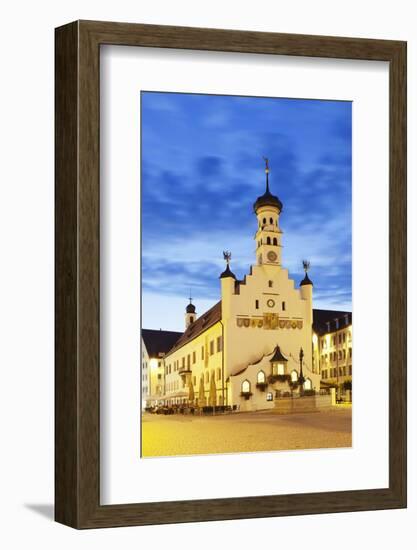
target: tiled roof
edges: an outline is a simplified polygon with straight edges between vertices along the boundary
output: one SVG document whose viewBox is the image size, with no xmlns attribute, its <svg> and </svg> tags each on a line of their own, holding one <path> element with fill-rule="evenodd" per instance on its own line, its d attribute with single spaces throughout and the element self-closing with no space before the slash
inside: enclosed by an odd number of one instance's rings
<svg viewBox="0 0 417 550">
<path fill-rule="evenodd" d="M 148 353 L 150 357 L 158 357 L 160 353 L 164 354 L 169 351 L 178 339 L 182 336 L 182 332 L 177 332 L 171 331 L 147 329 L 142 329 L 141 334 L 145 344 Z"/>
<path fill-rule="evenodd" d="M 187 329 L 175 343 L 169 351 L 169 355 L 174 352 L 198 336 L 216 323 L 221 320 L 221 300 L 214 305 L 214 306 L 199 317 L 195 321 L 189 325 Z"/>
<path fill-rule="evenodd" d="M 321 335 L 330 332 L 334 332 L 337 330 L 341 329 L 345 326 L 352 324 L 352 312 L 343 311 L 329 310 L 313 309 L 313 329 L 317 334 Z M 347 324 L 346 321 L 346 315 L 347 317 Z M 338 319 L 338 328 L 337 325 L 337 321 Z"/>
</svg>

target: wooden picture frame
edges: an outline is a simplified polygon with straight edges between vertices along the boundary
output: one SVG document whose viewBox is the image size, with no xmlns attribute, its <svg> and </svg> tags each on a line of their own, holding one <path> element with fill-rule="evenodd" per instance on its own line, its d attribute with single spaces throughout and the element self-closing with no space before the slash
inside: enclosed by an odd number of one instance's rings
<svg viewBox="0 0 417 550">
<path fill-rule="evenodd" d="M 406 42 L 331 37 L 86 21 L 77 21 L 56 29 L 56 321 L 55 484 L 55 521 L 77 528 L 91 528 L 281 516 L 399 508 L 406 507 Z M 389 61 L 390 110 L 389 147 L 389 226 L 390 230 L 389 271 L 389 488 L 316 493 L 115 505 L 100 505 L 99 429 L 100 425 L 99 280 L 99 66 L 100 46 L 105 44 L 297 56 Z"/>
</svg>

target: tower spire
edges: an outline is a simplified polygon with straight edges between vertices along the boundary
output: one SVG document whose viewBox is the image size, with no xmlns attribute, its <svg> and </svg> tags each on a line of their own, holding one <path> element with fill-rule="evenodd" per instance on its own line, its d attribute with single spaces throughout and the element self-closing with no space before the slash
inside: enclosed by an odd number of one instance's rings
<svg viewBox="0 0 417 550">
<path fill-rule="evenodd" d="M 264 156 L 263 158 L 265 163 L 266 185 L 266 193 L 270 194 L 269 185 L 269 160 L 268 158 Z"/>
</svg>

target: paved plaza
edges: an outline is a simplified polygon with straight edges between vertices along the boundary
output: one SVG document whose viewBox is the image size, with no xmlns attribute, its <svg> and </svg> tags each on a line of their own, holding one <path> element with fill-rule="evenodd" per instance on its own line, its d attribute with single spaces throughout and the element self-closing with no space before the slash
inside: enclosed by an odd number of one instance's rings
<svg viewBox="0 0 417 550">
<path fill-rule="evenodd" d="M 310 413 L 281 415 L 268 411 L 226 414 L 217 416 L 169 415 L 168 416 L 145 413 L 142 418 L 142 453 L 143 457 L 263 451 L 344 447 L 350 447 L 352 443 L 351 424 L 351 406 L 337 406 L 324 411 Z"/>
</svg>

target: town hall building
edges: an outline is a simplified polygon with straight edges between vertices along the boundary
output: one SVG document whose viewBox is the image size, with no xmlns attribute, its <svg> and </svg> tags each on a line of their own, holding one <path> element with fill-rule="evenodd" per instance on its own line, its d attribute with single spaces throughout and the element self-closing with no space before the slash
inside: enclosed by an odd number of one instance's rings
<svg viewBox="0 0 417 550">
<path fill-rule="evenodd" d="M 147 406 L 189 404 L 200 406 L 229 406 L 241 410 L 258 410 L 273 408 L 281 395 L 298 395 L 321 390 L 321 352 L 317 346 L 317 335 L 313 333 L 313 284 L 308 275 L 309 262 L 304 261 L 305 276 L 298 285 L 291 278 L 281 259 L 283 233 L 280 227 L 280 217 L 284 204 L 270 191 L 268 162 L 266 161 L 266 186 L 264 194 L 258 197 L 253 206 L 256 222 L 256 258 L 244 280 L 238 280 L 232 270 L 230 252 L 223 252 L 226 266 L 220 277 L 221 300 L 199 317 L 191 298 L 185 312 L 185 330 L 170 348 L 164 351 L 158 359 L 159 394 L 141 392 Z M 143 347 L 147 350 L 147 331 L 142 332 Z M 323 329 L 319 336 L 323 338 Z"/>
</svg>

